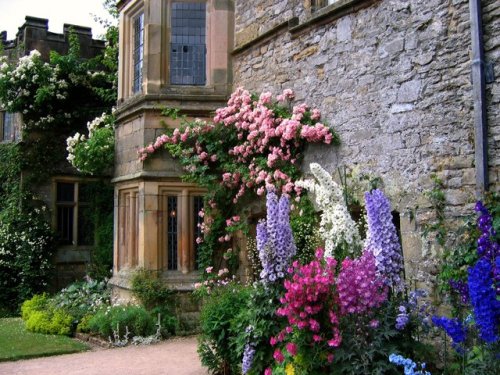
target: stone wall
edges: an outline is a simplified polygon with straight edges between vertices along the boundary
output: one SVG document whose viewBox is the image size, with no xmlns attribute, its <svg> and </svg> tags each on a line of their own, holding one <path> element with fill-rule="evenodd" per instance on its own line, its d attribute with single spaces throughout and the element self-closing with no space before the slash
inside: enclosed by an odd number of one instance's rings
<svg viewBox="0 0 500 375">
<path fill-rule="evenodd" d="M 286 88 L 294 89 L 297 102 L 304 102 L 319 107 L 325 120 L 340 134 L 341 147 L 309 147 L 304 163 L 306 172 L 310 162 L 318 162 L 333 173 L 340 166 L 356 167 L 373 176 L 381 177 L 395 209 L 401 213 L 401 225 L 405 258 L 419 263 L 421 258 L 430 259 L 436 251 L 427 240 L 422 241 L 420 234 L 421 224 L 434 218 L 423 193 L 432 187 L 431 175 L 435 174 L 444 181 L 448 216 L 455 217 L 471 213 L 475 197 L 474 132 L 470 48 L 469 5 L 467 0 L 387 0 L 369 1 L 341 0 L 317 13 L 310 14 L 310 1 L 284 1 L 277 3 L 264 1 L 236 1 L 236 49 L 234 53 L 234 87 L 242 86 L 256 92 L 267 90 L 277 93 Z M 493 190 L 499 190 L 499 93 L 498 80 L 488 86 L 490 131 L 490 176 Z M 495 62 L 498 76 L 499 42 L 499 4 L 493 0 L 484 2 L 485 42 L 488 60 Z M 271 29 L 267 25 L 283 23 L 291 14 L 294 18 L 287 27 Z"/>
<path fill-rule="evenodd" d="M 488 146 L 489 150 L 490 180 L 494 184 L 497 190 L 500 183 L 500 2 L 493 0 L 488 0 L 483 2 L 483 13 L 485 49 L 485 53 L 486 61 L 492 65 L 494 73 L 494 82 L 487 84 L 488 112 L 489 138 Z"/>
</svg>

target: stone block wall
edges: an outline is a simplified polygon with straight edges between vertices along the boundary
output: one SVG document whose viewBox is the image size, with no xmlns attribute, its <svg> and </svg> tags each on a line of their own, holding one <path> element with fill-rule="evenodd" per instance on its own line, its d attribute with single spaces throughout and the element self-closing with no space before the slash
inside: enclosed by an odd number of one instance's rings
<svg viewBox="0 0 500 375">
<path fill-rule="evenodd" d="M 488 0 L 483 2 L 484 42 L 485 56 L 486 60 L 492 67 L 494 81 L 488 84 L 486 91 L 487 99 L 489 135 L 488 146 L 489 150 L 490 182 L 495 186 L 497 190 L 500 183 L 500 2 L 493 0 Z"/>
<path fill-rule="evenodd" d="M 431 175 L 435 174 L 444 181 L 448 216 L 452 218 L 472 213 L 475 189 L 473 108 L 471 74 L 471 34 L 469 22 L 469 2 L 465 0 L 387 0 L 369 1 L 341 0 L 311 15 L 310 1 L 291 1 L 271 2 L 264 0 L 250 2 L 236 1 L 235 13 L 236 25 L 234 60 L 234 87 L 243 86 L 253 92 L 270 91 L 277 93 L 289 87 L 295 91 L 296 103 L 305 102 L 320 109 L 325 120 L 338 132 L 342 143 L 340 147 L 322 146 L 309 148 L 303 165 L 306 172 L 310 162 L 318 162 L 331 172 L 344 165 L 383 179 L 385 192 L 389 195 L 394 208 L 400 212 L 405 257 L 418 263 L 423 259 L 433 259 L 437 251 L 428 240 L 420 238 L 421 224 L 434 219 L 424 192 L 432 188 Z M 499 93 L 497 80 L 488 86 L 490 177 L 492 190 L 499 190 L 498 144 L 499 140 Z M 498 76 L 499 42 L 499 2 L 483 1 L 486 56 L 495 66 Z M 273 25 L 283 24 L 290 16 L 288 27 L 268 28 Z M 429 267 L 427 273 L 435 272 Z"/>
</svg>

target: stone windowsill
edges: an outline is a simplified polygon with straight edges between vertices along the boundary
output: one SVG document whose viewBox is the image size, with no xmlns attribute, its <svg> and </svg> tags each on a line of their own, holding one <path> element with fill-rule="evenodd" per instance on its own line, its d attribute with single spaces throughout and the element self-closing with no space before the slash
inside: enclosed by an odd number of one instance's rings
<svg viewBox="0 0 500 375">
<path fill-rule="evenodd" d="M 193 271 L 185 274 L 179 271 L 164 271 L 161 275 L 162 279 L 169 288 L 176 291 L 192 291 L 196 288 L 194 286 L 200 279 L 200 271 Z M 109 281 L 109 285 L 125 289 L 131 290 L 131 279 L 133 271 L 128 270 L 124 272 L 122 271 L 112 277 Z"/>
<path fill-rule="evenodd" d="M 198 93 L 192 94 L 181 92 L 171 92 L 169 93 L 136 95 L 126 99 L 122 102 L 118 104 L 115 115 L 118 120 L 135 114 L 146 108 L 151 109 L 155 108 L 158 110 L 167 103 L 171 103 L 173 107 L 183 107 L 182 113 L 197 115 L 203 115 L 214 110 L 216 106 L 226 103 L 227 99 L 226 95 L 211 93 Z M 201 102 L 204 105 L 200 106 Z"/>
</svg>

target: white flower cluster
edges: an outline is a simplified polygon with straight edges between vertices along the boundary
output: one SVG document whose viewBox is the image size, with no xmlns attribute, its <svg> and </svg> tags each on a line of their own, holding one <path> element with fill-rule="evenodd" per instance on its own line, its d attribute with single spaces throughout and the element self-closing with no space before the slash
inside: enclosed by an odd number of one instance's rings
<svg viewBox="0 0 500 375">
<path fill-rule="evenodd" d="M 344 202 L 342 189 L 338 184 L 334 182 L 330 174 L 323 169 L 318 163 L 311 163 L 310 168 L 316 180 L 303 180 L 297 181 L 296 185 L 305 189 L 313 193 L 316 203 L 321 212 L 320 230 L 319 233 L 321 237 L 325 242 L 325 257 L 329 257 L 333 255 L 334 249 L 343 244 L 347 245 L 348 249 L 352 252 L 358 249 L 361 245 L 361 240 L 357 225 L 352 219 Z"/>
<path fill-rule="evenodd" d="M 77 132 L 72 136 L 68 137 L 66 141 L 67 145 L 67 149 L 68 153 L 67 159 L 72 165 L 75 158 L 75 154 L 74 153 L 77 146 L 77 145 L 86 141 L 86 136 Z"/>
<path fill-rule="evenodd" d="M 110 128 L 113 126 L 108 122 L 109 115 L 104 112 L 100 117 L 97 117 L 93 120 L 87 123 L 87 128 L 89 132 L 89 138 L 92 138 L 92 135 L 95 130 L 102 127 Z"/>
<path fill-rule="evenodd" d="M 40 89 L 43 88 L 44 96 L 50 95 L 53 99 L 62 100 L 66 99 L 68 85 L 66 81 L 58 79 L 60 68 L 56 66 L 55 68 L 42 61 L 41 54 L 36 50 L 32 50 L 29 55 L 21 57 L 15 66 L 10 65 L 5 57 L 0 58 L 0 81 L 4 84 L 7 89 L 7 97 L 6 104 L 8 110 L 19 111 L 26 115 L 31 110 L 35 109 L 33 106 L 33 97 L 36 97 Z M 53 120 L 49 116 L 45 117 L 41 116 L 37 121 L 33 121 L 28 125 L 39 126 L 50 124 Z"/>
<path fill-rule="evenodd" d="M 67 159 L 75 168 L 82 172 L 93 174 L 98 173 L 103 164 L 112 161 L 114 141 L 114 131 L 113 129 L 114 119 L 113 115 L 103 113 L 102 115 L 87 123 L 88 135 L 77 133 L 75 135 L 68 137 L 66 141 L 68 154 Z"/>
</svg>

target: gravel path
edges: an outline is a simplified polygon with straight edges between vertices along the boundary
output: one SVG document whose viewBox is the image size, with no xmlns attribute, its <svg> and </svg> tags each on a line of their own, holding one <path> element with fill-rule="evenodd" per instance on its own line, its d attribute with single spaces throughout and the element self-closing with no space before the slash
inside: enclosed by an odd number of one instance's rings
<svg viewBox="0 0 500 375">
<path fill-rule="evenodd" d="M 205 375 L 209 373 L 202 367 L 196 351 L 197 341 L 193 336 L 186 338 L 176 338 L 149 346 L 131 346 L 123 348 L 107 349 L 99 349 L 87 352 L 11 362 L 0 363 L 0 375 L 109 375 Z"/>
</svg>

